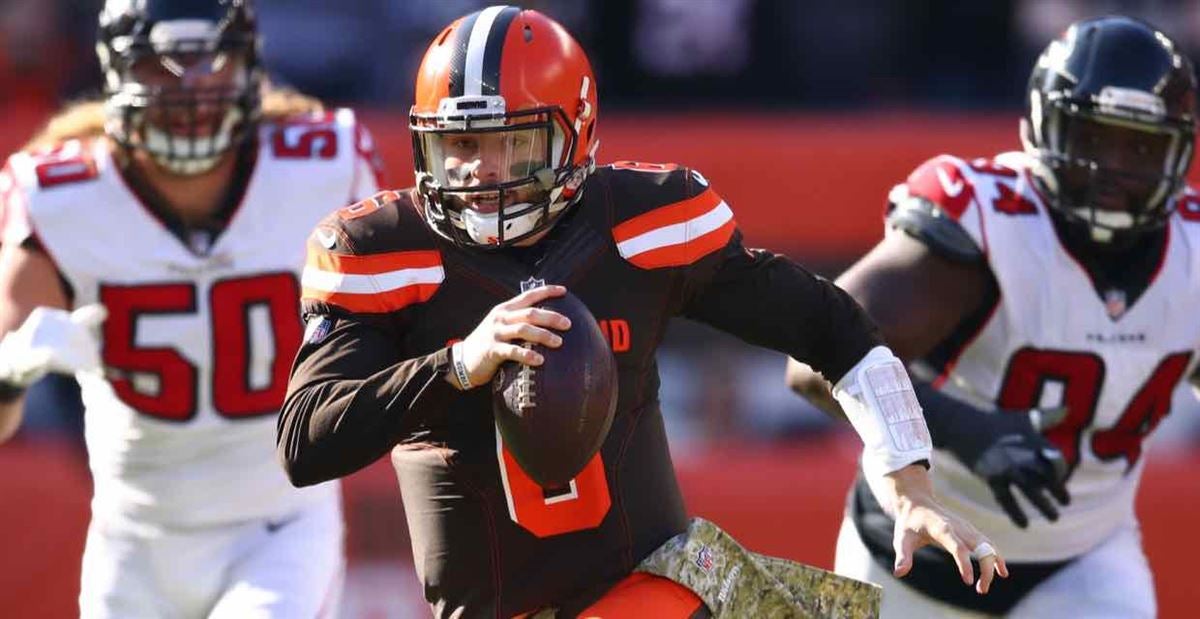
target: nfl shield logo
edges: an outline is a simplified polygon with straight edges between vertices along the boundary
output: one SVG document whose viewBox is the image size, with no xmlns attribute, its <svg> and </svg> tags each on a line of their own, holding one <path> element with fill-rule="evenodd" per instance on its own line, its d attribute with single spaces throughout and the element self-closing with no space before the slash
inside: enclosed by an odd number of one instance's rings
<svg viewBox="0 0 1200 619">
<path fill-rule="evenodd" d="M 1127 310 L 1127 304 L 1126 295 L 1123 290 L 1115 289 L 1111 289 L 1106 292 L 1104 297 L 1105 307 L 1108 315 L 1111 319 L 1115 320 L 1121 317 Z"/>
<path fill-rule="evenodd" d="M 708 546 L 701 546 L 697 554 L 695 561 L 696 565 L 706 572 L 711 571 L 714 564 L 714 558 L 712 552 Z"/>
</svg>

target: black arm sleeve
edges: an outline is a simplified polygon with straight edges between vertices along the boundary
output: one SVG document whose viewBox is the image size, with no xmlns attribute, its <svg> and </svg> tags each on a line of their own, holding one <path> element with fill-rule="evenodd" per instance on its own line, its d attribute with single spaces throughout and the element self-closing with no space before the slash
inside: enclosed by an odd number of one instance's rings
<svg viewBox="0 0 1200 619">
<path fill-rule="evenodd" d="M 995 438 L 990 432 L 980 430 L 989 427 L 987 413 L 966 402 L 942 392 L 926 381 L 914 379 L 913 384 L 919 403 L 921 404 L 934 447 L 949 450 L 964 457 L 978 456 Z"/>
<path fill-rule="evenodd" d="M 737 336 L 750 343 L 780 351 L 810 365 L 834 384 L 871 349 L 883 343 L 878 330 L 863 310 L 849 295 L 832 283 L 807 271 L 788 259 L 764 250 L 748 250 L 742 245 L 740 232 L 735 232 L 729 243 L 721 250 L 707 256 L 692 267 L 686 275 L 682 315 L 700 321 Z"/>
<path fill-rule="evenodd" d="M 288 390 L 278 423 L 277 444 L 278 455 L 293 485 L 305 486 L 347 475 L 370 464 L 388 451 L 430 414 L 444 410 L 459 392 L 444 379 L 450 365 L 448 348 L 423 356 L 404 360 L 395 343 L 395 336 L 370 323 L 352 318 L 334 318 L 326 316 L 316 318 L 335 322 L 326 337 L 317 343 L 305 343 L 300 350 L 289 381 Z"/>
</svg>

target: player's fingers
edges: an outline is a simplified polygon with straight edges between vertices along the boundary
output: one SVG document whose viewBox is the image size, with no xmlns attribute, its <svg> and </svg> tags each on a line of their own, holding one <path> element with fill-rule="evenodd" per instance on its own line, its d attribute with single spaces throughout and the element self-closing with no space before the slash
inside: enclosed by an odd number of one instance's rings
<svg viewBox="0 0 1200 619">
<path fill-rule="evenodd" d="M 1070 505 L 1070 496 L 1065 484 L 1065 474 L 1066 466 L 1065 461 L 1057 450 L 1043 450 L 1041 457 L 1046 461 L 1042 476 L 1045 482 L 1045 487 L 1060 505 Z"/>
<path fill-rule="evenodd" d="M 105 306 L 96 303 L 85 305 L 80 307 L 71 312 L 70 320 L 75 323 L 90 328 L 98 326 L 106 319 L 108 312 Z"/>
<path fill-rule="evenodd" d="M 1030 411 L 1030 419 L 1032 427 L 1039 432 L 1044 432 L 1055 427 L 1065 420 L 1069 411 L 1065 406 L 1043 409 L 1034 409 Z"/>
<path fill-rule="evenodd" d="M 947 520 L 943 519 L 937 524 L 928 527 L 928 534 L 937 544 L 950 553 L 954 560 L 964 583 L 970 585 L 975 582 L 974 571 L 971 561 L 971 548 Z"/>
<path fill-rule="evenodd" d="M 1051 522 L 1057 521 L 1059 515 L 1058 511 L 1052 503 L 1042 491 L 1042 487 L 1040 484 L 1023 482 L 1018 484 L 1019 489 L 1034 506 L 1040 512 Z"/>
<path fill-rule="evenodd" d="M 569 329 L 571 325 L 570 320 L 565 316 L 555 311 L 534 307 L 529 307 L 508 312 L 501 315 L 501 322 L 509 324 L 522 322 L 561 330 Z"/>
<path fill-rule="evenodd" d="M 921 546 L 919 535 L 905 527 L 898 522 L 894 534 L 893 545 L 895 556 L 893 572 L 896 577 L 903 577 L 911 570 L 915 551 Z"/>
<path fill-rule="evenodd" d="M 1025 529 L 1028 525 L 1028 519 L 1022 510 L 1018 505 L 1007 482 L 1003 481 L 998 481 L 990 484 L 994 495 L 997 501 L 1017 527 Z"/>
<path fill-rule="evenodd" d="M 509 300 L 502 303 L 498 306 L 504 310 L 513 310 L 531 306 L 549 298 L 561 296 L 566 293 L 566 287 L 559 285 L 546 285 L 523 292 Z"/>
<path fill-rule="evenodd" d="M 493 348 L 494 353 L 500 360 L 509 360 L 531 366 L 541 366 L 544 362 L 544 357 L 540 354 L 533 350 L 522 346 L 506 343 L 496 343 Z"/>
<path fill-rule="evenodd" d="M 1070 504 L 1070 495 L 1066 485 L 1056 480 L 1046 485 L 1047 489 L 1059 504 L 1065 506 Z"/>
<path fill-rule="evenodd" d="M 981 558 L 978 561 L 980 568 L 980 577 L 976 584 L 976 591 L 980 594 L 987 594 L 1002 564 L 1002 560 L 998 554 L 992 554 Z M 1006 571 L 1002 576 L 1007 577 Z"/>
<path fill-rule="evenodd" d="M 519 339 L 528 342 L 544 345 L 551 348 L 556 348 L 562 345 L 562 336 L 545 329 L 524 322 L 514 324 L 504 325 L 497 329 L 496 336 L 499 341 L 506 342 Z"/>
</svg>

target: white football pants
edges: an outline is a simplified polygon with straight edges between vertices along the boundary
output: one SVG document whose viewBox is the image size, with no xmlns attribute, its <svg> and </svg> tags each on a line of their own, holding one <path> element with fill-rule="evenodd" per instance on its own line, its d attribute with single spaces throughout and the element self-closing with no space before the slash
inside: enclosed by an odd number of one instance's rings
<svg viewBox="0 0 1200 619">
<path fill-rule="evenodd" d="M 1156 615 L 1156 601 L 1152 575 L 1141 545 L 1140 533 L 1136 525 L 1131 524 L 1119 530 L 1106 541 L 1062 569 L 1036 587 L 1012 609 L 1008 616 L 1015 619 L 1041 619 L 1051 617 L 1085 617 L 1089 619 L 1153 619 Z M 851 519 L 847 516 L 842 523 L 836 547 L 835 573 L 883 586 L 882 619 L 901 619 L 943 617 L 977 619 L 987 615 L 964 610 L 933 599 L 902 583 L 870 555 Z"/>
<path fill-rule="evenodd" d="M 345 572 L 343 546 L 344 530 L 339 497 L 335 492 L 329 501 L 323 501 L 277 521 L 261 520 L 213 528 L 148 532 L 123 530 L 94 521 L 90 525 L 83 559 L 80 609 L 82 619 L 200 618 L 227 619 L 291 618 L 302 619 L 336 616 Z"/>
</svg>

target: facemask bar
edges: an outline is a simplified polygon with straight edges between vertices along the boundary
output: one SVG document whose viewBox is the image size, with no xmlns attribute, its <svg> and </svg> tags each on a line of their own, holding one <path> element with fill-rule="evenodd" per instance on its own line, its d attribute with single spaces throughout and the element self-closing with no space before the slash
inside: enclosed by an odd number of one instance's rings
<svg viewBox="0 0 1200 619">
<path fill-rule="evenodd" d="M 563 188 L 578 170 L 571 160 L 577 138 L 564 113 L 557 107 L 543 107 L 504 114 L 502 97 L 460 97 L 444 101 L 437 115 L 410 115 L 418 190 L 424 198 L 427 216 L 438 232 L 461 244 L 491 248 L 504 247 L 536 235 L 551 226 L 574 200 L 564 199 Z M 546 165 L 524 177 L 472 187 L 449 187 L 440 159 L 444 154 L 431 147 L 442 137 L 465 134 L 480 135 L 495 132 L 514 132 L 527 130 L 541 131 L 544 138 L 542 162 Z M 468 205 L 482 196 L 495 197 L 497 207 L 493 222 L 487 219 L 492 215 L 472 211 Z M 495 237 L 478 238 L 478 228 L 472 228 L 472 221 L 495 227 Z"/>
<path fill-rule="evenodd" d="M 110 51 L 102 43 L 100 51 L 102 65 L 107 65 L 108 97 L 106 103 L 108 134 L 123 147 L 145 151 L 164 169 L 178 174 L 189 175 L 206 172 L 216 165 L 224 154 L 242 143 L 253 134 L 251 129 L 258 120 L 261 77 L 256 58 L 256 38 L 250 33 L 213 33 L 209 36 L 155 41 L 153 31 L 148 38 L 119 37 L 113 40 Z M 171 73 L 180 72 L 204 73 L 222 68 L 222 59 L 237 64 L 230 85 L 218 87 L 197 87 L 183 84 L 173 85 L 147 85 L 135 74 L 134 67 L 150 62 L 158 64 Z"/>
<path fill-rule="evenodd" d="M 1175 209 L 1175 196 L 1183 185 L 1192 155 L 1191 126 L 1184 123 L 1146 115 L 1137 110 L 1122 111 L 1108 105 L 1102 114 L 1092 110 L 1090 106 L 1061 97 L 1048 97 L 1043 108 L 1034 100 L 1033 128 L 1035 142 L 1026 146 L 1033 148 L 1044 173 L 1037 175 L 1049 186 L 1052 206 L 1069 221 L 1087 225 L 1092 231 L 1092 237 L 1099 241 L 1110 241 L 1114 234 L 1152 230 L 1162 226 Z M 1160 174 L 1151 175 L 1114 168 L 1094 159 L 1077 155 L 1068 140 L 1072 123 L 1091 122 L 1169 136 L 1170 142 L 1164 154 Z M 1102 183 L 1110 183 L 1115 176 L 1135 179 L 1153 187 L 1147 198 L 1128 212 L 1106 211 L 1095 207 L 1095 198 Z M 1068 175 L 1087 176 L 1084 192 L 1073 191 L 1065 180 Z"/>
</svg>

